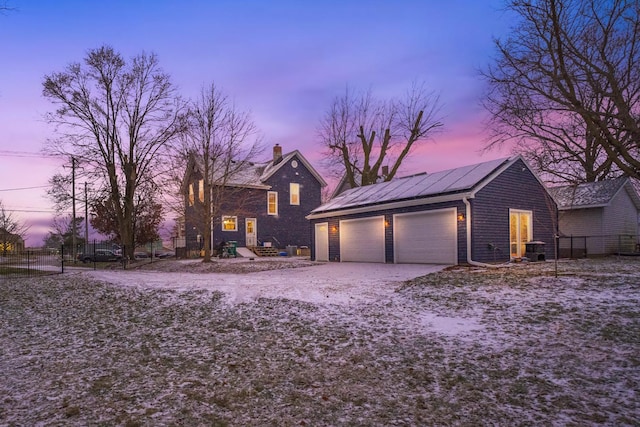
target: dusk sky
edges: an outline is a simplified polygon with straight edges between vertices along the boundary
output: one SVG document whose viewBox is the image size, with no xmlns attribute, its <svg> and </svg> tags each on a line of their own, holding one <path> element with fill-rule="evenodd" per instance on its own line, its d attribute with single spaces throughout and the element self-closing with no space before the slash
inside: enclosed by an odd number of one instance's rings
<svg viewBox="0 0 640 427">
<path fill-rule="evenodd" d="M 72 1 L 6 0 L 15 10 L 0 15 L 0 199 L 12 214 L 31 227 L 27 235 L 27 246 L 40 246 L 54 213 L 45 192 L 49 177 L 62 170 L 65 160 L 46 158 L 40 154 L 48 138 L 53 138 L 53 128 L 43 122 L 43 115 L 55 107 L 41 95 L 44 75 L 62 71 L 69 63 L 82 61 L 87 51 L 108 44 L 127 58 L 144 51 L 157 53 L 163 70 L 170 74 L 183 98 L 194 97 L 202 86 L 214 81 L 242 108 L 250 110 L 267 146 L 279 143 L 285 152 L 297 149 L 321 171 L 320 146 L 316 128 L 333 97 L 343 94 L 347 85 L 355 89 L 371 89 L 379 97 L 401 96 L 414 81 L 423 81 L 441 96 L 444 131 L 416 151 L 400 175 L 437 171 L 506 156 L 508 151 L 483 153 L 485 113 L 479 104 L 485 87 L 477 72 L 489 63 L 494 53 L 492 37 L 504 37 L 512 23 L 500 0 L 396 1 L 269 1 L 139 0 L 98 2 L 82 0 Z"/>
</svg>

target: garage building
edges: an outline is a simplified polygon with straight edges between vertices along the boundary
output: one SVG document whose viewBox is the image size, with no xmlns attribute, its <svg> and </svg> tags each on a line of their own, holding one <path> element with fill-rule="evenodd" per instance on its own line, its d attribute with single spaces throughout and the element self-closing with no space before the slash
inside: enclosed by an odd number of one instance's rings
<svg viewBox="0 0 640 427">
<path fill-rule="evenodd" d="M 554 238 L 557 221 L 557 207 L 543 183 L 519 155 L 430 174 L 421 174 L 345 191 L 311 212 L 307 217 L 312 223 L 312 259 L 322 261 L 393 263 L 471 264 L 476 262 L 495 263 L 525 256 L 526 243 L 532 241 L 545 241 L 545 255 L 548 260 L 555 257 Z"/>
</svg>

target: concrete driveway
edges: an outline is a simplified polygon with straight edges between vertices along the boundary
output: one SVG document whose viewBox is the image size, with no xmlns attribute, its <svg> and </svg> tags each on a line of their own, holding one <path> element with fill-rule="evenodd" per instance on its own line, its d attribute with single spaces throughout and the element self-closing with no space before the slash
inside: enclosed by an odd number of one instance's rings
<svg viewBox="0 0 640 427">
<path fill-rule="evenodd" d="M 346 304 L 375 300 L 390 297 L 400 282 L 442 270 L 447 265 L 391 264 L 353 263 L 327 263 L 306 267 L 264 271 L 245 274 L 224 274 L 216 273 L 202 274 L 147 271 L 111 271 L 99 270 L 80 273 L 106 282 L 145 289 L 204 290 L 217 290 L 225 293 L 229 302 L 234 303 L 246 302 L 260 298 L 284 298 L 317 303 Z"/>
</svg>

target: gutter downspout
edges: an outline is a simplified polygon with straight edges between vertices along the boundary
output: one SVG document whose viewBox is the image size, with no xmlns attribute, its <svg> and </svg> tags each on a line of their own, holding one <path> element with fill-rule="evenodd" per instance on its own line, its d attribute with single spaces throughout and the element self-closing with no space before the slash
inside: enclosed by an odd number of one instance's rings
<svg viewBox="0 0 640 427">
<path fill-rule="evenodd" d="M 467 262 L 469 265 L 481 267 L 494 268 L 498 268 L 501 266 L 497 265 L 491 264 L 474 261 L 472 260 L 471 251 L 471 208 L 470 203 L 466 195 L 462 200 L 466 207 L 466 227 L 467 249 Z"/>
</svg>

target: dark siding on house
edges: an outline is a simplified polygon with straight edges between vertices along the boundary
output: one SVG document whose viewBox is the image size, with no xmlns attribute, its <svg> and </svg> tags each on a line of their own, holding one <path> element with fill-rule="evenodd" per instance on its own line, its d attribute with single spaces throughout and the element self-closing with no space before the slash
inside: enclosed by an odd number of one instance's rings
<svg viewBox="0 0 640 427">
<path fill-rule="evenodd" d="M 213 231 L 214 247 L 218 245 L 223 241 L 236 241 L 239 247 L 246 246 L 245 220 L 248 218 L 255 218 L 257 223 L 258 233 L 260 229 L 261 222 L 266 214 L 266 190 L 245 188 L 243 189 L 234 189 L 231 194 L 227 197 L 228 201 L 222 204 L 220 212 L 217 213 L 216 224 Z M 231 216 L 237 216 L 237 231 L 226 231 L 222 229 L 221 218 L 228 215 Z M 257 238 L 260 239 L 259 233 Z"/>
<path fill-rule="evenodd" d="M 215 225 L 213 232 L 213 247 L 217 246 L 222 241 L 237 241 L 238 246 L 246 246 L 245 219 L 250 218 L 256 218 L 257 236 L 258 242 L 271 242 L 275 247 L 283 248 L 288 245 L 303 246 L 309 246 L 311 242 L 310 223 L 305 217 L 309 212 L 321 204 L 321 185 L 315 177 L 295 155 L 264 183 L 271 186 L 270 190 L 246 188 L 242 189 L 234 188 L 226 198 L 227 200 L 216 214 Z M 189 207 L 185 197 L 186 215 L 186 241 L 194 248 L 198 247 L 197 234 L 202 234 L 195 214 L 194 207 Z M 278 195 L 278 215 L 267 215 L 267 191 L 276 191 Z M 237 231 L 223 231 L 220 222 L 222 215 L 237 216 Z M 290 205 L 290 183 L 298 183 L 300 187 L 300 205 Z M 297 169 L 292 167 L 290 162 L 295 159 L 298 163 Z M 198 194 L 196 187 L 196 204 Z"/>
<path fill-rule="evenodd" d="M 339 219 L 331 219 L 328 221 L 329 231 L 329 261 L 340 261 L 340 256 L 339 233 Z M 315 248 L 312 245 L 312 252 Z M 323 222 L 322 220 L 318 222 Z"/>
<path fill-rule="evenodd" d="M 394 229 L 393 214 L 387 213 L 384 218 L 385 222 L 385 263 L 394 263 L 394 253 L 393 230 Z"/>
<path fill-rule="evenodd" d="M 520 159 L 486 186 L 476 193 L 475 198 L 470 200 L 472 208 L 472 254 L 473 260 L 483 262 L 506 261 L 510 260 L 509 237 L 509 209 L 529 210 L 533 212 L 533 240 L 545 241 L 546 259 L 553 259 L 555 255 L 554 239 L 556 219 L 556 207 L 543 187 Z"/>
<path fill-rule="evenodd" d="M 278 216 L 266 216 L 266 192 L 264 198 L 264 207 L 265 217 L 262 223 L 258 223 L 258 234 L 266 239 L 271 235 L 276 237 L 282 247 L 289 245 L 310 247 L 311 243 L 311 233 L 310 222 L 304 217 L 321 204 L 321 185 L 312 173 L 306 168 L 301 160 L 294 156 L 273 175 L 265 182 L 272 187 L 270 191 L 278 191 Z M 290 183 L 297 183 L 300 187 L 300 205 L 290 205 Z M 291 164 L 294 159 L 299 163 L 295 169 Z"/>
<path fill-rule="evenodd" d="M 198 211 L 200 207 L 198 198 L 199 190 L 198 185 L 202 175 L 197 171 L 191 171 L 190 184 L 192 184 L 194 189 L 194 205 L 190 207 L 189 203 L 188 186 L 186 192 L 183 196 L 184 197 L 185 215 L 185 248 L 188 254 L 202 249 L 203 242 L 201 237 L 199 241 L 198 236 L 203 236 L 204 229 L 200 224 L 199 215 Z"/>
</svg>

